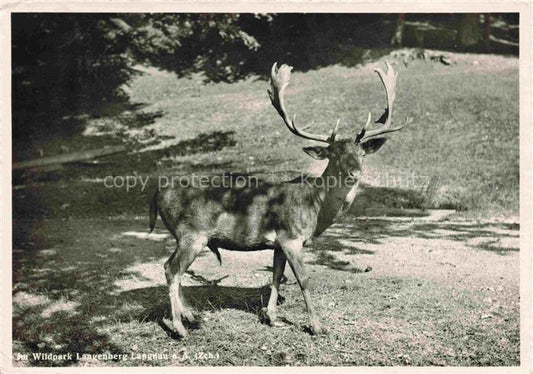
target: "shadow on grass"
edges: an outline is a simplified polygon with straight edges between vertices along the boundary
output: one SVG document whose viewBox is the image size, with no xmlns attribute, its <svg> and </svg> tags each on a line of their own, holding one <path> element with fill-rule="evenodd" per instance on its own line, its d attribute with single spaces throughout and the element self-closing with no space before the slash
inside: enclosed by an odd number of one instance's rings
<svg viewBox="0 0 533 374">
<path fill-rule="evenodd" d="M 30 175 L 13 174 L 13 185 L 21 184 L 22 188 L 14 189 L 12 198 L 13 206 L 13 216 L 20 219 L 87 217 L 90 216 L 101 217 L 103 205 L 111 215 L 128 213 L 137 215 L 145 212 L 151 195 L 158 185 L 158 178 L 165 175 L 149 176 L 161 168 L 175 167 L 166 172 L 167 177 L 188 173 L 220 172 L 233 166 L 233 162 L 218 160 L 201 163 L 190 160 L 176 162 L 175 156 L 213 152 L 236 144 L 233 131 L 215 131 L 208 134 L 201 134 L 194 138 L 185 140 L 167 148 L 131 154 L 125 153 L 113 155 L 99 159 L 98 164 L 92 165 L 67 164 L 56 173 L 34 173 Z M 138 179 L 135 187 L 127 190 L 124 185 L 113 188 L 106 187 L 103 182 L 105 177 L 138 178 L 140 173 L 147 184 L 144 189 Z M 65 178 L 70 179 L 68 188 L 60 188 L 65 182 Z M 41 176 L 52 183 L 39 183 Z M 181 167 L 176 171 L 175 166 Z"/>
<path fill-rule="evenodd" d="M 79 169 L 75 165 L 63 174 L 71 179 L 82 175 L 87 178 L 96 178 L 108 175 L 124 175 L 125 171 L 131 174 L 133 170 L 135 175 L 140 173 L 147 174 L 151 174 L 161 169 L 174 169 L 177 165 L 183 170 L 190 172 L 208 171 L 231 165 L 223 161 L 219 161 L 215 160 L 201 164 L 190 161 L 176 161 L 177 157 L 187 156 L 220 151 L 225 148 L 235 146 L 234 131 L 220 131 L 216 130 L 209 133 L 202 133 L 193 138 L 182 140 L 175 144 L 167 147 L 144 151 L 138 151 L 133 147 L 129 147 L 126 153 L 115 154 L 99 159 L 100 163 L 97 168 L 89 168 Z M 190 163 L 190 168 L 184 169 Z M 159 143 L 156 140 L 154 144 Z"/>
<path fill-rule="evenodd" d="M 14 352 L 30 354 L 34 352 L 61 353 L 67 352 L 88 353 L 129 353 L 137 337 L 128 323 L 142 321 L 155 321 L 168 334 L 172 336 L 170 330 L 162 325 L 164 318 L 168 318 L 168 288 L 165 284 L 161 254 L 164 238 L 128 235 L 131 231 L 144 230 L 144 222 L 88 220 L 66 220 L 27 221 L 13 220 L 13 334 Z M 462 242 L 476 250 L 490 251 L 502 255 L 518 250 L 517 244 L 519 225 L 503 223 L 414 222 L 380 219 L 347 218 L 328 231 L 308 249 L 316 257 L 312 263 L 351 273 L 364 272 L 343 259 L 336 258 L 337 254 L 374 255 L 373 251 L 361 248 L 364 243 L 386 245 L 390 239 L 407 237 L 424 239 L 439 238 Z M 216 311 L 232 308 L 256 315 L 267 302 L 271 287 L 228 287 L 218 285 L 223 278 L 211 279 L 190 271 L 191 278 L 202 284 L 184 287 L 184 296 L 196 311 Z M 78 364 L 77 359 L 56 361 L 36 360 L 30 357 L 29 366 L 65 366 Z M 189 330 L 202 326 L 188 325 Z M 267 265 L 263 270 L 272 271 Z"/>
<path fill-rule="evenodd" d="M 101 104 L 96 108 L 82 108 L 73 113 L 68 114 L 62 113 L 52 113 L 48 111 L 36 113 L 30 112 L 26 114 L 29 118 L 19 119 L 25 123 L 18 125 L 15 117 L 13 128 L 15 132 L 12 140 L 14 161 L 19 161 L 42 157 L 55 156 L 62 153 L 94 149 L 109 145 L 122 144 L 126 141 L 136 143 L 137 138 L 128 139 L 123 136 L 125 131 L 135 129 L 143 129 L 155 123 L 157 119 L 163 117 L 165 113 L 161 111 L 148 112 L 142 111 L 148 104 L 138 103 L 132 103 L 127 100 L 117 98 L 117 101 Z M 93 135 L 83 135 L 90 126 L 92 120 L 100 124 L 94 130 L 98 133 Z M 153 138 L 159 142 L 165 138 L 153 133 Z M 151 135 L 147 130 L 146 135 Z M 34 118 L 33 122 L 29 119 Z"/>
<path fill-rule="evenodd" d="M 103 264 L 97 265 L 65 266 L 59 255 L 49 269 L 42 260 L 30 261 L 37 270 L 33 276 L 21 278 L 22 269 L 27 265 L 22 258 L 14 258 L 14 279 L 13 342 L 23 346 L 22 352 L 29 353 L 29 365 L 34 366 L 67 366 L 75 364 L 80 360 L 76 354 L 96 354 L 105 352 L 115 354 L 124 353 L 124 348 L 119 347 L 107 333 L 100 331 L 104 320 L 111 315 L 113 283 L 113 276 L 109 265 Z M 71 351 L 72 357 L 53 360 L 34 358 L 33 353 L 61 354 Z"/>
<path fill-rule="evenodd" d="M 136 237 L 124 237 L 114 240 L 114 231 L 125 224 L 115 222 L 111 225 L 105 225 L 100 222 L 60 222 L 56 224 L 45 221 L 14 221 L 13 266 L 13 338 L 14 351 L 29 354 L 28 365 L 33 366 L 66 366 L 78 364 L 80 358 L 75 354 L 128 353 L 129 349 L 105 330 L 111 324 L 126 320 L 125 313 L 120 310 L 125 305 L 119 297 L 120 289 L 115 283 L 120 270 L 138 261 L 147 261 L 154 258 L 153 253 L 141 251 L 143 246 Z M 39 352 L 55 354 L 72 353 L 73 357 L 54 360 L 37 359 L 32 355 Z M 116 254 L 108 251 L 114 246 L 122 247 Z M 79 235 L 94 230 L 98 235 Z"/>
<path fill-rule="evenodd" d="M 428 239 L 439 238 L 448 240 L 463 241 L 475 238 L 490 238 L 517 237 L 521 225 L 514 223 L 474 223 L 476 224 L 455 222 L 439 221 L 434 222 L 428 221 L 417 223 L 406 221 L 397 221 L 390 219 L 384 219 L 375 218 L 370 219 L 349 217 L 340 223 L 333 226 L 336 230 L 332 232 L 326 232 L 325 237 L 340 237 L 357 242 L 376 244 L 383 244 L 384 239 L 398 237 L 408 237 Z"/>
<path fill-rule="evenodd" d="M 182 289 L 184 297 L 193 310 L 198 312 L 207 311 L 218 311 L 224 309 L 234 309 L 254 314 L 258 314 L 268 299 L 270 294 L 270 286 L 266 285 L 262 287 L 249 288 L 245 287 L 233 287 L 213 285 L 200 285 L 198 286 L 183 286 Z M 154 321 L 161 324 L 165 318 L 170 320 L 171 316 L 170 311 L 170 306 L 168 298 L 169 287 L 165 285 L 153 287 L 143 288 L 122 292 L 121 297 L 126 304 L 134 302 L 142 305 L 142 310 L 136 315 L 136 319 L 140 321 Z M 188 328 L 195 329 L 199 327 L 199 323 L 190 324 L 184 321 Z M 167 333 L 170 331 L 163 327 Z"/>
<path fill-rule="evenodd" d="M 327 266 L 332 269 L 356 273 L 367 271 L 353 266 L 350 262 L 336 257 L 335 253 L 342 255 L 371 255 L 375 253 L 373 250 L 361 249 L 362 245 L 368 244 L 375 245 L 386 245 L 388 241 L 395 238 L 438 239 L 457 241 L 477 250 L 493 252 L 499 255 L 506 255 L 510 253 L 519 251 L 519 233 L 520 225 L 513 223 L 464 223 L 440 221 L 435 222 L 429 221 L 418 223 L 388 219 L 347 217 L 333 226 L 314 242 L 308 249 L 316 258 L 310 264 Z"/>
<path fill-rule="evenodd" d="M 128 326 L 130 322 L 151 321 L 156 322 L 168 336 L 175 337 L 163 319 L 169 316 L 168 287 L 165 283 L 160 248 L 166 240 L 162 235 L 151 238 L 133 234 L 140 224 L 122 221 L 103 222 L 99 221 L 20 221 L 14 220 L 13 285 L 13 352 L 29 354 L 29 366 L 67 366 L 80 364 L 78 356 L 56 360 L 44 360 L 33 358 L 32 353 L 62 354 L 68 352 L 83 354 L 113 353 L 120 354 L 129 354 L 137 337 L 131 335 Z M 184 296 L 195 311 L 216 311 L 224 309 L 236 309 L 257 315 L 268 299 L 270 292 L 269 286 L 251 288 L 243 287 L 227 287 L 217 285 L 225 278 L 209 279 L 190 270 L 190 277 L 202 285 L 183 287 Z M 188 329 L 200 328 L 200 324 L 187 324 Z M 94 233 L 86 236 L 80 236 L 79 232 Z M 91 364 L 84 359 L 82 364 Z"/>
<path fill-rule="evenodd" d="M 195 312 L 212 311 L 217 311 L 225 309 L 235 309 L 259 316 L 261 322 L 266 323 L 265 317 L 262 310 L 270 296 L 271 289 L 269 285 L 258 287 L 231 287 L 218 285 L 221 281 L 228 277 L 227 275 L 217 279 L 208 279 L 188 269 L 187 273 L 194 280 L 203 284 L 198 286 L 182 286 L 182 291 L 187 303 Z M 177 339 L 181 338 L 171 329 L 171 313 L 168 295 L 169 290 L 167 286 L 152 287 L 132 290 L 121 293 L 124 303 L 141 303 L 144 308 L 137 317 L 140 322 L 152 321 L 157 323 L 170 338 Z M 187 329 L 192 330 L 201 328 L 201 323 L 198 318 L 195 322 L 183 321 Z M 280 306 L 285 302 L 285 298 L 279 293 L 277 302 Z M 280 318 L 286 325 L 294 325 L 294 323 L 284 318 Z M 268 266 L 260 270 L 272 272 L 272 268 Z M 169 325 L 163 320 L 169 320 Z"/>
<path fill-rule="evenodd" d="M 234 138 L 235 131 L 217 131 L 209 133 L 202 133 L 193 138 L 180 141 L 173 145 L 163 148 L 139 152 L 140 148 L 159 144 L 167 136 L 154 135 L 152 141 L 141 146 L 134 144 L 126 144 L 124 152 L 102 157 L 97 160 L 74 162 L 57 165 L 57 170 L 18 170 L 13 172 L 13 185 L 39 181 L 55 181 L 67 179 L 92 178 L 101 178 L 108 175 L 121 175 L 134 173 L 151 173 L 163 167 L 170 168 L 177 166 L 176 157 L 200 154 L 219 151 L 226 147 L 231 147 L 237 144 Z M 209 169 L 208 165 L 191 164 L 193 170 Z M 101 137 L 97 144 L 93 144 L 92 148 L 99 148 L 105 143 Z M 187 165 L 180 162 L 181 167 Z M 113 144 L 117 143 L 115 138 Z M 90 147 L 82 149 L 92 149 Z M 143 124 L 138 126 L 147 126 Z"/>
</svg>

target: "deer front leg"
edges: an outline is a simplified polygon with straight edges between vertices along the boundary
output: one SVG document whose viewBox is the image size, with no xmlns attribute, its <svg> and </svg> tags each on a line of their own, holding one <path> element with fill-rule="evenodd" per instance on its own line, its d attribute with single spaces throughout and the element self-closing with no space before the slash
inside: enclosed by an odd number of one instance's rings
<svg viewBox="0 0 533 374">
<path fill-rule="evenodd" d="M 273 259 L 273 276 L 271 292 L 267 308 L 267 316 L 270 326 L 281 326 L 284 325 L 277 321 L 277 304 L 279 292 L 280 281 L 283 275 L 287 259 L 285 255 L 281 249 L 275 249 Z"/>
<path fill-rule="evenodd" d="M 310 292 L 308 288 L 309 278 L 304 265 L 303 256 L 303 242 L 300 240 L 292 240 L 284 242 L 282 245 L 282 249 L 301 288 L 308 313 L 310 318 L 311 328 L 314 334 L 321 334 L 323 330 L 312 304 Z"/>
</svg>

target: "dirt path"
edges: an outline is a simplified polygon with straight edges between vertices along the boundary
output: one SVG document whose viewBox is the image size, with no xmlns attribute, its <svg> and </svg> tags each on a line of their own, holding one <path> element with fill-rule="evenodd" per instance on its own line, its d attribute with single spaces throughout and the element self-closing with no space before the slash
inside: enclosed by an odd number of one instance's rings
<svg viewBox="0 0 533 374">
<path fill-rule="evenodd" d="M 30 358 L 14 361 L 19 365 L 289 365 L 517 365 L 519 360 L 519 224 L 514 224 L 416 218 L 390 219 L 349 217 L 331 228 L 309 248 L 306 258 L 312 277 L 312 293 L 328 335 L 316 338 L 304 331 L 307 321 L 302 298 L 291 271 L 287 270 L 288 281 L 281 290 L 287 301 L 279 309 L 288 326 L 284 329 L 273 329 L 260 323 L 257 312 L 268 300 L 272 252 L 239 253 L 222 250 L 223 265 L 219 266 L 213 253 L 205 250 L 191 267 L 184 282 L 186 296 L 200 315 L 200 326 L 189 326 L 192 335 L 185 341 L 170 339 L 165 330 L 168 299 L 162 265 L 175 246 L 160 223 L 156 232 L 147 237 L 146 220 L 47 220 L 39 222 L 14 222 L 17 228 L 14 240 L 14 353 L 30 354 Z M 33 359 L 31 353 L 40 352 L 72 352 L 91 354 L 110 352 L 129 355 L 129 360 L 109 360 L 87 356 L 56 362 Z M 160 356 L 147 358 L 148 352 Z"/>
</svg>

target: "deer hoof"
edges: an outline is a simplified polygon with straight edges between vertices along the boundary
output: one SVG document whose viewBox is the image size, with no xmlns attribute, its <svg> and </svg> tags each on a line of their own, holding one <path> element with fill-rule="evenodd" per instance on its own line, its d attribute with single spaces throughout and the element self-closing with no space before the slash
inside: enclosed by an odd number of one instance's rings
<svg viewBox="0 0 533 374">
<path fill-rule="evenodd" d="M 196 323 L 196 318 L 192 312 L 193 311 L 187 310 L 183 312 L 182 317 L 188 322 L 194 324 L 192 323 Z"/>
<path fill-rule="evenodd" d="M 325 330 L 322 326 L 320 322 L 316 321 L 315 321 L 311 324 L 311 328 L 310 329 L 312 334 L 315 335 L 320 335 L 325 334 L 326 331 Z"/>
<path fill-rule="evenodd" d="M 268 324 L 272 327 L 275 328 L 288 328 L 289 326 L 285 323 L 281 322 L 278 320 L 274 321 L 272 321 Z"/>
<path fill-rule="evenodd" d="M 285 324 L 282 323 L 277 320 L 277 315 L 271 312 L 269 313 L 268 309 L 263 307 L 260 311 L 259 316 L 261 321 L 266 324 L 270 325 L 272 327 L 281 327 Z"/>
</svg>

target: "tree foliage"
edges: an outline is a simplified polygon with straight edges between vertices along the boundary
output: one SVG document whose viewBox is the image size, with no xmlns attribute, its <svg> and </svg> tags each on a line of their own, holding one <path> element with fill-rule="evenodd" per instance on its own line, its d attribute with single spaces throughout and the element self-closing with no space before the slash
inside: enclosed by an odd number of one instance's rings
<svg viewBox="0 0 533 374">
<path fill-rule="evenodd" d="M 65 111 L 79 107 L 81 99 L 108 99 L 120 94 L 120 86 L 127 81 L 134 73 L 131 56 L 127 53 L 127 47 L 131 40 L 131 35 L 117 28 L 110 20 L 111 16 L 104 14 L 32 14 L 13 14 L 12 32 L 13 100 L 18 109 Z"/>
<path fill-rule="evenodd" d="M 260 46 L 257 40 L 242 28 L 242 24 L 251 19 L 253 15 L 227 14 L 156 14 L 141 17 L 138 21 L 141 25 L 133 33 L 132 50 L 137 60 L 175 72 L 182 76 L 197 71 L 202 71 L 212 80 L 239 79 L 247 74 L 243 68 L 246 63 L 245 56 L 252 52 L 257 51 Z"/>
<path fill-rule="evenodd" d="M 35 125 L 44 121 L 48 123 L 69 113 L 86 113 L 101 102 L 125 98 L 123 87 L 136 73 L 135 64 L 146 64 L 174 72 L 183 77 L 199 71 L 210 81 L 234 81 L 252 74 L 266 75 L 272 61 L 283 61 L 304 70 L 346 61 L 361 61 L 367 50 L 390 48 L 391 38 L 397 44 L 420 47 L 421 40 L 438 48 L 464 43 L 479 44 L 480 34 L 475 26 L 479 23 L 478 15 L 430 15 L 405 15 L 399 23 L 395 14 L 307 14 L 299 13 L 269 14 L 147 13 L 143 14 L 81 13 L 14 13 L 12 17 L 12 58 L 13 118 L 15 136 L 31 133 Z M 438 26 L 425 29 L 437 31 L 437 37 L 419 29 L 419 25 L 431 24 Z M 483 35 L 485 46 L 490 38 L 490 22 Z M 402 30 L 396 39 L 392 38 L 400 25 Z"/>
<path fill-rule="evenodd" d="M 101 13 L 79 14 L 39 13 L 20 13 L 13 15 L 12 30 L 12 83 L 14 136 L 26 135 L 35 129 L 30 124 L 61 117 L 69 113 L 90 112 L 92 107 L 102 102 L 124 98 L 123 86 L 136 74 L 135 64 L 146 63 L 184 75 L 197 71 L 204 71 L 210 80 L 232 80 L 245 76 L 243 56 L 258 49 L 259 43 L 240 27 L 243 18 L 255 19 L 254 15 L 222 14 L 119 14 Z"/>
</svg>

